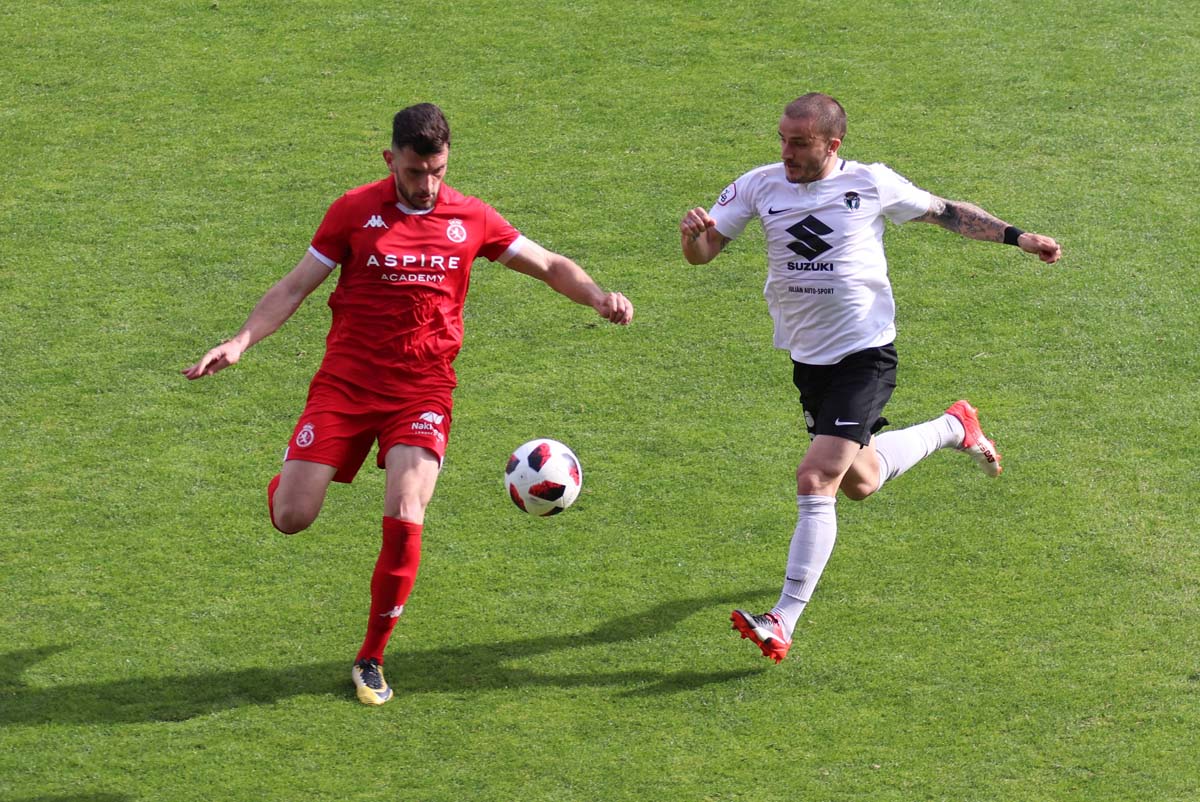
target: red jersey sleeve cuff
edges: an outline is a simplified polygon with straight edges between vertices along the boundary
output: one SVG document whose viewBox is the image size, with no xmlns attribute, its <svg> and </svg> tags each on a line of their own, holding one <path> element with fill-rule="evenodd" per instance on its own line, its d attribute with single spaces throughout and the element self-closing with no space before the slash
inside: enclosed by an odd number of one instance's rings
<svg viewBox="0 0 1200 802">
<path fill-rule="evenodd" d="M 495 260 L 505 265 L 510 259 L 521 251 L 528 239 L 523 235 L 518 235 L 502 254 Z"/>
<path fill-rule="evenodd" d="M 331 270 L 337 267 L 337 262 L 329 258 L 311 246 L 309 246 L 308 251 L 311 255 Z"/>
</svg>

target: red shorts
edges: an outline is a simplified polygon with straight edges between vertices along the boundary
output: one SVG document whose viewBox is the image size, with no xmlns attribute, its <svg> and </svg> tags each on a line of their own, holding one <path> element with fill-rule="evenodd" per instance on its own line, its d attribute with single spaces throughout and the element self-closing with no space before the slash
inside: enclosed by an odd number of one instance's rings
<svg viewBox="0 0 1200 802">
<path fill-rule="evenodd" d="M 423 447 L 435 454 L 440 463 L 443 459 L 451 425 L 452 389 L 422 388 L 405 397 L 383 396 L 346 383 L 319 371 L 311 383 L 305 408 L 296 425 L 283 459 L 309 461 L 332 466 L 338 469 L 333 481 L 348 483 L 352 481 L 374 444 L 378 442 L 377 467 L 384 468 L 387 450 L 399 444 Z"/>
</svg>

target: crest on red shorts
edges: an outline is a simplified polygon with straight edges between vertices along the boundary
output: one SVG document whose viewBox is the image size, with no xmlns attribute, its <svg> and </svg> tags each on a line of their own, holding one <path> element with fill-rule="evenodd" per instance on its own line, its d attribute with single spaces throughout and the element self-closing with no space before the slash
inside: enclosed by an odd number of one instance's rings
<svg viewBox="0 0 1200 802">
<path fill-rule="evenodd" d="M 296 442 L 299 447 L 308 447 L 315 441 L 315 429 L 313 424 L 307 422 L 301 429 L 296 438 Z"/>
</svg>

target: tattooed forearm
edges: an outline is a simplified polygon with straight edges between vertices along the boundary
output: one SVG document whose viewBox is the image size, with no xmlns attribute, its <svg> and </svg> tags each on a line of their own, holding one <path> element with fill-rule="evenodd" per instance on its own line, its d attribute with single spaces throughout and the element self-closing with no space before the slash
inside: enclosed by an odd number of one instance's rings
<svg viewBox="0 0 1200 802">
<path fill-rule="evenodd" d="M 984 210 L 970 203 L 947 200 L 934 196 L 927 213 L 915 219 L 924 222 L 929 222 L 966 237 L 977 240 L 999 242 L 1003 241 L 1003 234 L 1007 224 Z"/>
</svg>

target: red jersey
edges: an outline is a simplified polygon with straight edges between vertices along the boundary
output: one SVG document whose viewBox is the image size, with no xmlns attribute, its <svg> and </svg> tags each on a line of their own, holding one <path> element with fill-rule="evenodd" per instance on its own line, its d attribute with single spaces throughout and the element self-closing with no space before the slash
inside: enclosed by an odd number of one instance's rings
<svg viewBox="0 0 1200 802">
<path fill-rule="evenodd" d="M 333 314 L 321 371 L 382 394 L 400 395 L 416 386 L 453 388 L 457 382 L 452 366 L 463 340 L 463 309 L 473 260 L 480 254 L 493 262 L 519 246 L 520 233 L 488 204 L 441 184 L 435 206 L 427 211 L 406 210 L 399 202 L 392 176 L 348 191 L 330 206 L 312 241 L 310 252 L 331 268 L 340 263 L 342 272 L 328 302 Z"/>
</svg>

